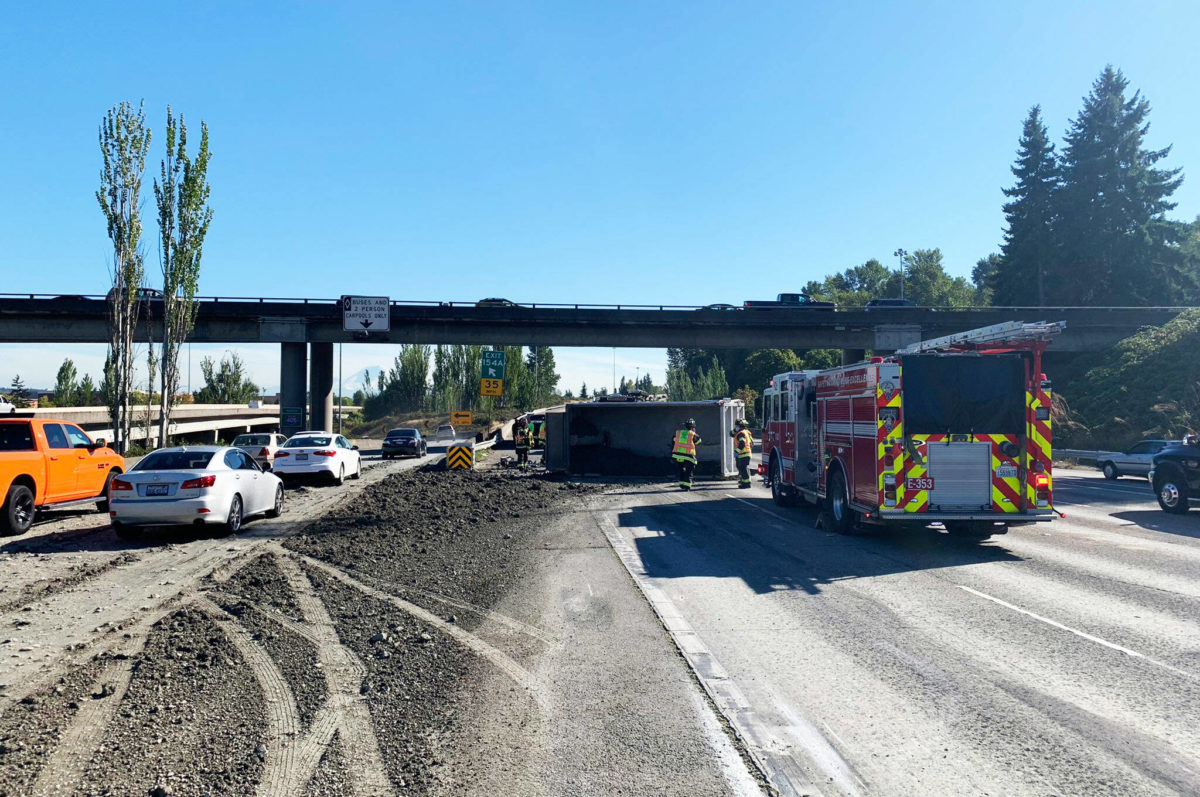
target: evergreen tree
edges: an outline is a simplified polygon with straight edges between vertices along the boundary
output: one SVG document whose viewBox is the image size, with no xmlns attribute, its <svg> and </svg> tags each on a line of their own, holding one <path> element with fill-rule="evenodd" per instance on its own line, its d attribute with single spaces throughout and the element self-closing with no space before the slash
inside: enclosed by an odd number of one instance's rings
<svg viewBox="0 0 1200 797">
<path fill-rule="evenodd" d="M 580 389 L 579 396 L 581 399 L 585 399 L 589 398 L 588 388 L 587 387 L 586 382 L 583 382 Z"/>
<path fill-rule="evenodd" d="M 78 396 L 78 401 L 80 406 L 92 406 L 93 402 L 97 400 L 98 392 L 92 378 L 89 374 L 85 374 L 79 383 Z"/>
<path fill-rule="evenodd" d="M 1011 200 L 1004 205 L 1006 227 L 1000 265 L 989 280 L 993 302 L 1000 306 L 1045 306 L 1047 298 L 1047 275 L 1054 286 L 1059 284 L 1055 221 L 1059 173 L 1053 145 L 1041 117 L 1040 106 L 1034 105 L 1025 119 L 1018 147 L 1018 157 L 1011 170 L 1018 182 L 1011 188 L 1003 189 L 1003 194 Z"/>
<path fill-rule="evenodd" d="M 77 373 L 73 360 L 66 358 L 58 369 L 54 391 L 54 405 L 60 407 L 72 407 L 77 405 L 79 397 L 79 386 L 76 379 Z"/>
<path fill-rule="evenodd" d="M 1105 305 L 1153 304 L 1169 300 L 1195 279 L 1177 250 L 1182 226 L 1166 219 L 1164 214 L 1176 206 L 1169 199 L 1182 182 L 1179 169 L 1159 169 L 1154 166 L 1168 156 L 1171 147 L 1155 150 L 1145 149 L 1150 104 L 1136 91 L 1126 99 L 1127 79 L 1110 65 L 1105 67 L 1066 135 L 1061 167 L 1060 233 L 1058 237 L 1063 268 L 1052 289 L 1047 285 L 1047 300 L 1058 303 Z"/>
<path fill-rule="evenodd" d="M 9 400 L 16 408 L 24 408 L 28 406 L 28 391 L 19 374 L 14 376 L 10 384 L 9 395 Z"/>
</svg>

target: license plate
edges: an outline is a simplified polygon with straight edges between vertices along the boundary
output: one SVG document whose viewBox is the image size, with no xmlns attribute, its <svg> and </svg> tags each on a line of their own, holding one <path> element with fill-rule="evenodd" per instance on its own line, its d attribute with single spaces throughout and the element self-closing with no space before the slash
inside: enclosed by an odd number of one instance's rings
<svg viewBox="0 0 1200 797">
<path fill-rule="evenodd" d="M 1016 465 L 1001 465 L 996 470 L 997 477 L 1002 478 L 1018 478 L 1018 469 Z"/>
<path fill-rule="evenodd" d="M 303 461 L 308 460 L 309 456 L 308 454 L 297 454 L 295 458 L 298 461 Z"/>
<path fill-rule="evenodd" d="M 157 485 L 153 484 L 151 485 L 147 485 L 145 494 L 148 496 L 163 496 L 168 495 L 169 489 L 168 485 Z"/>
<path fill-rule="evenodd" d="M 906 490 L 914 491 L 923 490 L 930 490 L 934 489 L 934 477 L 911 477 L 906 479 Z"/>
</svg>

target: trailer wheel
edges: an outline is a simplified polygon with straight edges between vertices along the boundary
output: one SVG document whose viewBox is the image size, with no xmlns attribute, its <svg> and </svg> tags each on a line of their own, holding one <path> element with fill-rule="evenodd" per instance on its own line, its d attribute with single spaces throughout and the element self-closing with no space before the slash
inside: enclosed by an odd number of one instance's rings
<svg viewBox="0 0 1200 797">
<path fill-rule="evenodd" d="M 833 468 L 830 473 L 826 504 L 828 515 L 832 522 L 831 530 L 841 534 L 853 534 L 855 523 L 855 512 L 850 505 L 845 477 L 840 468 Z"/>
</svg>

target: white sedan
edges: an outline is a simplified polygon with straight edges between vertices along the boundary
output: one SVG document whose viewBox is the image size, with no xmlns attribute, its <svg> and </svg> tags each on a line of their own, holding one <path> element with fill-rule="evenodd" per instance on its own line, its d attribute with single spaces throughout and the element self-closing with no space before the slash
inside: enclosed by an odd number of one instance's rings
<svg viewBox="0 0 1200 797">
<path fill-rule="evenodd" d="M 273 471 L 283 478 L 306 475 L 318 475 L 331 478 L 335 484 L 341 484 L 347 476 L 356 479 L 360 477 L 362 470 L 361 457 L 357 446 L 352 446 L 345 437 L 330 432 L 318 431 L 305 431 L 293 435 L 275 454 Z"/>
<path fill-rule="evenodd" d="M 268 517 L 277 517 L 283 509 L 284 493 L 282 481 L 275 475 L 263 472 L 250 456 L 236 448 L 213 446 L 164 448 L 149 454 L 128 472 L 112 480 L 109 505 L 110 523 L 119 536 L 126 539 L 136 537 L 136 527 L 146 526 L 192 524 L 199 526 L 217 525 L 229 533 L 236 533 L 247 516 L 264 514 Z"/>
</svg>

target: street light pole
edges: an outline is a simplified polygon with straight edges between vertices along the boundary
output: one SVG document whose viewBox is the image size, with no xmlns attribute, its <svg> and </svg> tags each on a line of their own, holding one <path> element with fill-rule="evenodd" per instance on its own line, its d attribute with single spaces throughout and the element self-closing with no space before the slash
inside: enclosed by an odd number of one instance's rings
<svg viewBox="0 0 1200 797">
<path fill-rule="evenodd" d="M 902 248 L 898 248 L 893 255 L 900 259 L 900 297 L 898 298 L 904 299 L 905 279 L 905 270 L 908 254 L 906 250 Z"/>
</svg>

